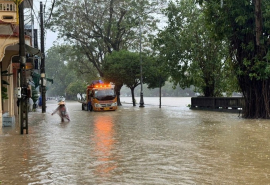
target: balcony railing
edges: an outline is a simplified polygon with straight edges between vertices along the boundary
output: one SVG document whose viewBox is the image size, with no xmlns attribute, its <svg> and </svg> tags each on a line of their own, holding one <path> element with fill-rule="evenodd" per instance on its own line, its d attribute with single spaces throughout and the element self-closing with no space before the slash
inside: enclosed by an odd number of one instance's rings
<svg viewBox="0 0 270 185">
<path fill-rule="evenodd" d="M 0 11 L 7 11 L 16 12 L 16 6 L 14 2 L 0 2 Z"/>
<path fill-rule="evenodd" d="M 0 1 L 0 19 L 1 21 L 9 23 L 16 23 L 17 21 L 17 8 L 16 4 L 12 1 L 2 1 L 1 3 L 1 0 Z"/>
</svg>

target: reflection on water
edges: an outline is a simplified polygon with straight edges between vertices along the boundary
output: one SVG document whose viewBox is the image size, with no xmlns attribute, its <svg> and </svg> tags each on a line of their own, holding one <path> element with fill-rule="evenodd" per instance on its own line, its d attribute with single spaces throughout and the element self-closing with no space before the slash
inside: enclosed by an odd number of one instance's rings
<svg viewBox="0 0 270 185">
<path fill-rule="evenodd" d="M 0 179 L 1 185 L 51 184 L 55 185 L 64 184 L 116 184 L 127 185 L 131 184 L 142 185 L 187 184 L 253 184 L 258 185 L 270 183 L 270 131 L 269 120 L 246 120 L 238 117 L 238 114 L 190 110 L 187 106 L 190 102 L 190 98 L 163 98 L 162 103 L 162 108 L 158 108 L 159 98 L 144 98 L 146 107 L 142 108 L 132 106 L 130 97 L 122 98 L 123 104 L 117 111 L 109 112 L 92 112 L 82 111 L 79 102 L 67 102 L 72 122 L 61 123 L 59 117 L 49 115 L 57 107 L 57 102 L 48 101 L 46 114 L 36 113 L 29 113 L 29 135 L 21 135 L 18 127 L 0 129 Z"/>
<path fill-rule="evenodd" d="M 108 116 L 101 116 L 94 118 L 94 135 L 93 139 L 94 143 L 94 149 L 93 154 L 96 158 L 95 163 L 97 163 L 95 167 L 95 174 L 98 176 L 103 177 L 107 177 L 111 175 L 111 171 L 117 166 L 113 157 L 112 151 L 114 146 L 114 130 L 111 116 L 107 115 Z"/>
</svg>

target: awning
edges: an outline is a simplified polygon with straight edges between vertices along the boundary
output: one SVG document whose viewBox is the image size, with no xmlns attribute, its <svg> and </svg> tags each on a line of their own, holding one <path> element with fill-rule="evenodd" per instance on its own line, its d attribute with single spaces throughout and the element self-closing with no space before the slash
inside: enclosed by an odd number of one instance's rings
<svg viewBox="0 0 270 185">
<path fill-rule="evenodd" d="M 31 55 L 36 56 L 34 55 L 42 57 L 42 54 L 40 50 L 29 45 L 25 44 L 25 52 Z M 16 45 L 9 45 L 6 49 L 6 51 L 19 51 L 19 44 L 14 44 Z"/>
<path fill-rule="evenodd" d="M 40 78 L 40 74 L 34 72 L 33 71 L 32 76 L 34 83 L 36 89 L 40 84 L 39 85 Z M 53 79 L 47 78 L 45 78 L 45 79 L 53 84 Z"/>
<path fill-rule="evenodd" d="M 26 44 L 25 43 L 25 48 L 26 52 L 32 55 L 36 55 L 41 57 L 42 56 L 40 50 L 36 48 L 30 46 Z"/>
</svg>

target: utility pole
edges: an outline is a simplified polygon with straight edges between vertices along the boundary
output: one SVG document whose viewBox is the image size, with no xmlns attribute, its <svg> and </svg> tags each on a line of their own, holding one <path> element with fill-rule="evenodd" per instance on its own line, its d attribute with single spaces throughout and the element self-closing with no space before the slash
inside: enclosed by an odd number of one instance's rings
<svg viewBox="0 0 270 185">
<path fill-rule="evenodd" d="M 24 1 L 22 1 L 19 6 L 19 46 L 20 66 L 20 70 L 18 76 L 19 76 L 19 80 L 18 97 L 17 96 L 19 103 L 19 121 L 21 130 L 21 134 L 25 133 L 24 132 L 24 129 L 26 129 L 26 134 L 28 134 L 28 107 L 27 105 L 28 101 L 27 92 L 26 73 L 26 68 L 25 70 L 26 64 L 25 44 L 24 25 Z"/>
<path fill-rule="evenodd" d="M 40 3 L 40 19 L 41 41 L 41 54 L 42 52 L 41 61 L 40 73 L 41 87 L 42 105 L 42 113 L 45 113 L 46 111 L 46 87 L 45 68 L 45 61 L 44 44 L 44 31 L 43 14 L 43 5 L 41 1 Z"/>
<path fill-rule="evenodd" d="M 140 100 L 140 106 L 138 107 L 144 107 L 143 92 L 143 79 L 142 74 L 143 76 L 142 71 L 142 50 L 141 52 L 142 48 L 142 43 L 141 45 L 142 37 L 141 22 L 141 17 L 139 17 L 139 22 L 140 20 L 139 24 L 140 28 L 140 81 L 141 85 Z"/>
</svg>

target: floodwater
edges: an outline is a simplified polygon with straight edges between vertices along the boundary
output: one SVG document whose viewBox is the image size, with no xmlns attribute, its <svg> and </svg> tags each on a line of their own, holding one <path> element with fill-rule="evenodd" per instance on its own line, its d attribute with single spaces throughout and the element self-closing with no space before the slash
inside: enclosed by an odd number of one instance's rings
<svg viewBox="0 0 270 185">
<path fill-rule="evenodd" d="M 141 108 L 132 106 L 130 97 L 125 97 L 120 100 L 124 103 L 118 110 L 111 112 L 89 112 L 81 110 L 81 105 L 77 102 L 66 102 L 70 112 L 71 121 L 62 123 L 57 115 L 51 116 L 50 114 L 57 105 L 57 101 L 47 101 L 47 113 L 35 112 L 29 113 L 29 134 L 20 135 L 18 126 L 0 128 L 0 185 L 42 185 L 46 184 L 59 185 L 147 185 L 225 184 L 250 184 L 261 185 L 270 184 L 270 120 L 248 120 L 240 118 L 237 114 L 207 111 L 191 110 L 186 106 L 190 103 L 190 98 L 162 98 L 162 108 L 158 108 L 159 98 L 144 98 L 145 107 Z M 139 102 L 139 98 L 135 99 Z"/>
</svg>

